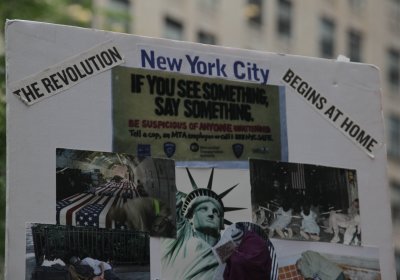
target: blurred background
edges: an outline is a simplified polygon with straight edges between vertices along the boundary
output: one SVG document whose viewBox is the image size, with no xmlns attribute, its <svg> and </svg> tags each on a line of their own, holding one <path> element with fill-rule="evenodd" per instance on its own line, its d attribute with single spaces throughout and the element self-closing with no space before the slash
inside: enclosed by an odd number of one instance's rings
<svg viewBox="0 0 400 280">
<path fill-rule="evenodd" d="M 340 54 L 347 56 L 352 61 L 373 64 L 381 69 L 382 106 L 385 122 L 388 162 L 389 186 L 375 186 L 379 188 L 390 188 L 397 271 L 400 276 L 400 126 L 400 0 L 309 0 L 305 1 L 283 0 L 57 0 L 0 0 L 0 167 L 0 280 L 3 274 L 6 193 L 5 186 L 5 136 L 6 132 L 5 119 L 5 70 L 4 47 L 4 27 L 6 19 L 26 19 L 80 26 L 134 34 L 256 50 L 335 59 Z"/>
</svg>

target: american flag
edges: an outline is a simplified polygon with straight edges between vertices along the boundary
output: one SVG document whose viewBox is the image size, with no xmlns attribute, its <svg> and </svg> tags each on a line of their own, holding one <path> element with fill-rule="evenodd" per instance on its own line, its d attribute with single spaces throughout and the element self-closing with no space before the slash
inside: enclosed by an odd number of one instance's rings
<svg viewBox="0 0 400 280">
<path fill-rule="evenodd" d="M 291 173 L 292 187 L 294 189 L 301 189 L 301 190 L 305 189 L 305 180 L 304 165 L 300 164 L 297 164 L 296 169 L 296 170 Z"/>
<path fill-rule="evenodd" d="M 96 188 L 92 189 L 87 192 L 76 194 L 57 202 L 56 210 L 57 212 L 56 219 L 57 223 L 62 225 L 85 226 L 89 226 L 103 228 L 124 228 L 127 226 L 114 222 L 108 213 L 113 206 L 121 207 L 126 200 L 139 197 L 135 186 L 132 182 L 124 181 L 119 183 L 115 182 L 110 182 Z"/>
</svg>

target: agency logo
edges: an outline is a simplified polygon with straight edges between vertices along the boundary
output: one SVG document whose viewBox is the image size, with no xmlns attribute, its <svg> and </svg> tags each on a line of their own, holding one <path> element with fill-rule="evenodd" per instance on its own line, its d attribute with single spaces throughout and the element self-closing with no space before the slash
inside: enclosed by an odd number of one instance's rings
<svg viewBox="0 0 400 280">
<path fill-rule="evenodd" d="M 269 152 L 269 148 L 264 146 L 263 147 L 259 147 L 252 149 L 252 152 L 255 153 L 261 154 L 265 154 Z"/>
<path fill-rule="evenodd" d="M 190 144 L 190 150 L 193 152 L 198 152 L 199 150 L 199 145 L 196 143 L 194 142 Z"/>
<path fill-rule="evenodd" d="M 168 158 L 172 157 L 175 153 L 176 149 L 176 144 L 171 142 L 165 142 L 164 145 L 164 152 Z"/>
<path fill-rule="evenodd" d="M 147 157 L 151 156 L 151 148 L 150 144 L 138 144 L 137 147 L 137 156 L 142 157 Z"/>
<path fill-rule="evenodd" d="M 243 153 L 244 149 L 244 145 L 239 143 L 235 143 L 237 144 L 233 144 L 232 147 L 233 152 L 236 157 L 236 158 L 240 158 Z"/>
</svg>

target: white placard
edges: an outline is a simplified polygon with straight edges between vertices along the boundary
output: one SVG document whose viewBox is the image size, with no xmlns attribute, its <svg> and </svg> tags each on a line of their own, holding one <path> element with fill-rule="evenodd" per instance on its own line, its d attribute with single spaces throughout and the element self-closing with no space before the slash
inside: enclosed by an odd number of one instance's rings
<svg viewBox="0 0 400 280">
<path fill-rule="evenodd" d="M 395 279 L 395 270 L 390 203 L 386 172 L 386 155 L 378 68 L 370 65 L 236 49 L 157 39 L 29 21 L 8 21 L 6 31 L 7 83 L 7 201 L 6 280 L 25 279 L 25 222 L 54 224 L 56 220 L 56 155 L 56 149 L 61 148 L 111 152 L 113 148 L 112 105 L 113 83 L 110 69 L 79 79 L 79 86 L 68 86 L 62 82 L 63 72 L 88 58 L 81 55 L 86 51 L 105 42 L 113 42 L 105 49 L 117 50 L 124 62 L 126 67 L 166 71 L 199 77 L 226 79 L 238 82 L 265 83 L 285 88 L 283 103 L 285 112 L 281 117 L 286 125 L 287 142 L 284 148 L 290 162 L 328 166 L 356 170 L 362 226 L 362 239 L 365 246 L 378 247 L 382 279 Z M 283 78 L 289 69 L 323 94 L 323 97 L 352 120 L 364 133 L 356 145 L 348 139 L 350 131 L 340 131 L 341 121 L 339 129 L 320 116 Z M 248 169 L 215 169 L 215 190 L 219 194 L 229 186 L 239 183 L 238 187 L 223 201 L 228 206 L 250 206 L 250 175 Z M 65 92 L 31 106 L 26 106 L 12 93 L 37 82 L 38 88 L 41 80 L 53 74 Z M 160 276 L 160 252 L 157 238 L 152 238 L 151 255 L 152 279 Z M 191 190 L 185 170 L 176 169 L 177 189 L 187 192 Z M 201 186 L 206 185 L 210 169 L 191 169 L 193 175 Z M 249 219 L 251 215 L 250 209 L 238 211 L 238 218 Z M 285 241 L 281 241 L 274 246 L 278 254 L 287 247 Z M 341 255 L 341 249 L 330 245 L 331 253 Z M 311 243 L 307 248 L 322 249 L 321 243 Z M 337 111 L 327 115 L 330 120 L 338 119 Z M 67 64 L 56 65 L 67 58 L 74 58 Z M 41 73 L 34 79 L 24 80 L 34 73 Z M 227 217 L 231 219 L 236 217 L 233 211 Z M 45 88 L 38 90 L 41 94 L 47 93 Z M 123 62 L 119 57 L 115 57 L 118 63 Z M 39 100 L 32 97 L 29 103 Z M 50 67 L 52 72 L 42 72 Z M 366 156 L 366 151 L 375 157 Z"/>
</svg>

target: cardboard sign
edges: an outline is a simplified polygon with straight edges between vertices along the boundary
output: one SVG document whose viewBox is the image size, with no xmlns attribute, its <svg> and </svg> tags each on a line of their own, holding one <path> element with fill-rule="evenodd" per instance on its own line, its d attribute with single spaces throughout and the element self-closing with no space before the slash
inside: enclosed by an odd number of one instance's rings
<svg viewBox="0 0 400 280">
<path fill-rule="evenodd" d="M 223 273 L 236 273 L 238 255 L 230 248 L 224 263 L 218 261 L 213 250 L 230 225 L 249 225 L 235 230 L 244 233 L 230 237 L 240 252 L 259 252 L 261 257 L 253 260 L 271 264 L 269 279 L 275 279 L 287 269 L 294 269 L 299 259 L 305 276 L 305 260 L 310 256 L 319 256 L 331 264 L 335 273 L 351 277 L 379 276 L 383 279 L 395 279 L 390 200 L 387 185 L 383 122 L 378 68 L 370 65 L 194 44 L 28 21 L 8 21 L 6 29 L 7 86 L 7 204 L 6 280 L 24 279 L 25 275 L 49 273 L 42 265 L 56 262 L 68 265 L 78 256 L 84 263 L 103 262 L 122 278 L 144 277 L 148 279 L 166 279 L 171 276 L 204 279 L 221 279 Z M 159 193 L 176 203 L 164 211 L 162 200 L 140 206 L 154 216 L 144 220 L 135 206 L 131 212 L 137 216 L 127 230 L 110 211 L 114 202 L 122 207 L 134 199 L 132 192 L 140 190 L 137 178 L 144 179 L 142 195 Z M 276 227 L 276 216 L 284 214 L 282 192 L 291 196 L 292 221 L 284 226 Z M 356 199 L 359 203 L 351 219 L 336 224 L 342 230 L 336 235 L 330 220 L 349 217 L 347 211 Z M 84 151 L 66 164 L 59 164 L 58 151 Z M 148 160 L 156 156 L 175 163 L 174 176 L 156 161 Z M 166 239 L 150 233 L 159 231 L 174 218 Z M 307 209 L 308 197 L 320 201 L 311 215 Z M 135 224 L 151 220 L 150 230 Z M 57 174 L 68 174 L 61 188 Z M 89 62 L 94 73 L 82 72 Z M 182 259 L 185 250 L 190 256 Z"/>
</svg>

